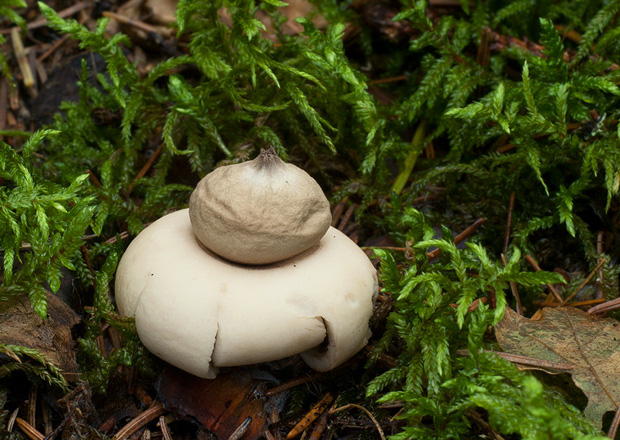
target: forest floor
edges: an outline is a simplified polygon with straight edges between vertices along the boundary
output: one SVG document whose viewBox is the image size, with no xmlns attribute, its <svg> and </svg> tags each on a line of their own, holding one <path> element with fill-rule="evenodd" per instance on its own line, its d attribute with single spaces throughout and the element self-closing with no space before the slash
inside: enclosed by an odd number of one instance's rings
<svg viewBox="0 0 620 440">
<path fill-rule="evenodd" d="M 92 388 L 83 376 L 81 352 L 87 349 L 77 346 L 92 325 L 87 322 L 94 307 L 92 289 L 83 288 L 71 272 L 64 270 L 57 295 L 48 295 L 48 320 L 42 320 L 20 296 L 0 314 L 0 345 L 32 347 L 46 354 L 47 361 L 59 366 L 70 385 L 69 391 L 49 385 L 13 366 L 0 372 L 0 438 L 63 439 L 102 438 L 224 439 L 285 438 L 329 439 L 384 438 L 399 433 L 406 422 L 398 418 L 405 404 L 397 399 L 381 404 L 366 397 L 366 386 L 375 376 L 400 364 L 395 352 L 373 356 L 373 344 L 379 344 L 378 338 L 341 367 L 326 373 L 313 372 L 297 357 L 258 366 L 224 369 L 215 380 L 198 379 L 150 356 L 148 365 L 116 367 L 104 391 Z M 620 340 L 615 319 L 598 317 L 620 307 L 620 301 L 583 293 L 608 261 L 602 259 L 592 271 L 579 266 L 580 283 L 559 293 L 550 281 L 544 297 L 523 306 L 513 283 L 504 283 L 512 292 L 516 312 L 509 308 L 492 333 L 504 351 L 491 352 L 525 369 L 554 373 L 552 381 L 567 394 L 563 397 L 602 425 L 614 439 L 620 422 L 617 350 L 610 341 Z M 31 133 L 51 125 L 63 102 L 80 100 L 79 82 L 84 59 L 92 73 L 104 73 L 107 65 L 99 55 L 81 49 L 79 41 L 50 30 L 35 1 L 28 0 L 26 8 L 16 9 L 25 21 L 25 33 L 6 20 L 0 32 L 7 40 L 1 48 L 14 79 L 0 77 L 0 130 L 6 143 L 19 150 L 25 132 Z M 46 3 L 64 18 L 72 18 L 92 30 L 100 17 L 109 17 L 108 36 L 121 32 L 129 36 L 133 44 L 122 51 L 143 77 L 160 62 L 189 52 L 187 42 L 171 29 L 176 5 L 172 0 L 51 1 Z M 408 242 L 398 242 L 384 230 L 355 222 L 361 202 L 346 197 L 332 207 L 333 224 L 372 255 L 372 248 L 397 251 L 411 262 L 415 253 Z M 391 42 L 412 32 L 405 21 L 393 22 L 389 2 L 378 2 L 363 9 L 362 15 L 372 30 Z M 482 214 L 452 218 L 451 226 L 457 247 L 487 227 Z M 126 342 L 115 326 L 102 324 L 95 342 L 103 358 L 113 358 Z M 489 413 L 481 408 L 465 411 L 470 434 L 483 438 L 504 439 L 489 422 Z M 375 335 L 382 335 L 396 299 L 381 290 L 370 325 Z M 300 0 L 282 11 L 288 19 L 282 29 L 291 34 L 301 34 L 303 27 L 293 19 L 307 15 L 313 7 Z M 397 98 L 379 85 L 407 80 L 405 75 L 368 81 L 368 91 L 378 103 L 388 106 Z M 465 304 L 450 303 L 449 308 L 464 314 L 480 308 L 497 307 L 493 286 L 484 296 Z M 516 47 L 537 54 L 545 49 L 533 42 L 488 34 L 495 46 Z M 505 238 L 496 234 L 496 247 L 508 249 L 514 193 L 507 206 L 494 208 L 505 213 L 506 224 L 494 223 L 495 230 L 505 229 Z M 90 117 L 96 126 L 119 125 L 123 114 L 102 108 L 93 108 Z M 443 188 L 427 185 L 423 196 L 413 199 L 412 206 L 421 207 L 443 197 Z M 547 241 L 548 261 L 566 260 L 571 266 L 571 256 Z M 151 173 L 164 144 L 159 143 L 138 175 Z M 541 347 L 528 347 L 534 338 L 550 351 L 565 354 L 565 362 L 544 360 L 548 353 Z M 131 234 L 125 229 L 103 239 L 106 244 L 129 239 Z M 0 363 L 13 365 L 21 359 L 9 350 L 0 354 Z M 444 15 L 460 5 L 459 1 L 434 2 Z M 498 141 L 497 155 L 514 150 L 506 135 Z M 346 26 L 342 38 L 348 43 L 360 35 L 355 26 Z M 608 345 L 579 346 L 579 340 L 593 340 L 604 334 Z M 437 261 L 440 250 L 425 249 L 423 260 Z M 182 168 L 176 172 L 182 184 L 195 184 L 195 175 L 187 179 Z M 264 38 L 271 38 L 269 17 L 258 15 L 265 25 Z M 541 269 L 530 255 L 523 258 L 534 273 Z M 570 125 L 568 131 L 580 132 L 595 122 Z M 432 142 L 422 152 L 427 160 L 435 157 Z M 88 169 L 90 184 L 101 187 L 103 183 Z M 338 164 L 335 159 L 331 170 L 350 169 L 350 164 Z M 325 29 L 325 19 L 314 17 L 316 28 Z M 567 270 L 557 269 L 555 277 L 571 278 Z M 390 163 L 392 181 L 398 173 L 398 165 Z M 432 425 L 427 416 L 418 418 L 419 425 Z M 589 383 L 580 390 L 574 386 L 571 380 Z M 344 170 L 334 188 L 346 182 Z M 606 372 L 602 378 L 586 363 Z M 231 18 L 222 10 L 221 20 L 225 22 Z M 364 205 L 376 208 L 384 200 Z M 603 232 L 595 245 L 603 247 Z M 373 372 L 365 368 L 372 357 Z M 458 356 L 469 357 L 467 350 L 459 351 Z M 601 119 L 598 114 L 591 114 L 592 122 Z M 84 246 L 84 259 L 88 262 L 88 252 Z"/>
</svg>

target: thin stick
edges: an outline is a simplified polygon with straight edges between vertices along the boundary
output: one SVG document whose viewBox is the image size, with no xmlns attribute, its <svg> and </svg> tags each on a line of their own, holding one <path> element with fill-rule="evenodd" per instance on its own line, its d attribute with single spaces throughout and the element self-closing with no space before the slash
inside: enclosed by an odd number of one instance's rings
<svg viewBox="0 0 620 440">
<path fill-rule="evenodd" d="M 462 232 L 455 237 L 454 240 L 455 244 L 458 245 L 474 233 L 487 219 L 480 218 Z M 436 249 L 431 252 L 427 253 L 428 260 L 431 261 L 439 257 L 440 253 L 440 249 Z"/>
<path fill-rule="evenodd" d="M 32 440 L 44 440 L 45 436 L 37 430 L 31 425 L 23 419 L 16 417 L 15 422 L 20 429 Z"/>
<path fill-rule="evenodd" d="M 433 7 L 460 7 L 462 3 L 458 0 L 429 0 L 429 5 Z"/>
<path fill-rule="evenodd" d="M 563 299 L 562 298 L 553 285 L 549 284 L 547 284 L 548 287 L 557 301 L 561 304 L 563 303 Z M 530 255 L 526 255 L 525 258 L 528 262 L 535 270 L 536 271 L 541 271 L 541 269 L 536 262 Z"/>
<path fill-rule="evenodd" d="M 4 130 L 6 127 L 6 121 L 8 101 L 8 84 L 6 78 L 0 78 L 0 130 Z"/>
<path fill-rule="evenodd" d="M 96 280 L 96 275 L 92 266 L 92 265 L 89 253 L 87 248 L 86 245 L 82 245 L 80 249 L 84 259 L 87 265 L 87 267 L 94 283 L 95 278 Z"/>
<path fill-rule="evenodd" d="M 340 222 L 337 229 L 343 232 L 349 222 L 357 206 L 354 202 L 347 210 L 344 214 L 341 221 Z"/>
<path fill-rule="evenodd" d="M 330 410 L 330 414 L 334 414 L 334 413 L 350 409 L 351 408 L 356 408 L 361 410 L 365 412 L 369 417 L 372 421 L 376 427 L 381 439 L 386 440 L 384 433 L 381 427 L 371 412 L 362 406 L 354 403 L 351 403 L 332 410 Z"/>
<path fill-rule="evenodd" d="M 12 431 L 18 415 L 19 411 L 19 407 L 17 407 L 11 414 L 6 424 L 6 428 L 8 432 Z M 22 363 L 21 362 L 18 357 L 18 362 Z"/>
<path fill-rule="evenodd" d="M 596 247 L 597 253 L 602 254 L 604 251 L 604 233 L 603 231 L 599 231 L 597 235 Z M 604 279 L 604 274 L 602 269 L 600 269 L 599 272 L 599 281 L 602 283 Z"/>
<path fill-rule="evenodd" d="M 23 76 L 23 80 L 24 84 L 27 88 L 32 88 L 34 85 L 34 78 L 29 64 L 27 60 L 23 44 L 21 39 L 20 32 L 20 28 L 14 27 L 11 31 L 11 38 L 15 55 L 19 66 Z"/>
<path fill-rule="evenodd" d="M 153 420 L 164 414 L 165 410 L 162 403 L 157 402 L 132 420 L 119 430 L 113 438 L 113 440 L 121 440 L 129 437 L 148 423 Z"/>
<path fill-rule="evenodd" d="M 252 421 L 252 417 L 247 417 L 235 430 L 229 437 L 228 440 L 237 440 L 241 439 L 249 427 Z"/>
<path fill-rule="evenodd" d="M 554 25 L 557 30 L 563 34 L 563 36 L 576 43 L 580 43 L 582 39 L 583 38 L 581 34 L 574 30 L 566 28 L 565 26 L 555 24 L 557 25 Z"/>
<path fill-rule="evenodd" d="M 489 437 L 493 440 L 504 440 L 504 438 L 494 430 L 494 428 L 488 423 L 474 410 L 466 410 L 466 415 L 483 428 L 487 431 L 487 435 L 485 437 Z"/>
<path fill-rule="evenodd" d="M 334 396 L 328 392 L 322 398 L 318 403 L 314 405 L 310 411 L 295 425 L 287 435 L 286 438 L 288 440 L 292 439 L 299 435 L 309 427 L 311 423 L 317 419 L 321 414 L 325 412 L 334 399 Z"/>
<path fill-rule="evenodd" d="M 268 419 L 270 422 L 270 426 L 276 426 L 280 421 L 278 405 L 272 405 L 268 415 Z M 268 438 L 267 440 L 282 440 L 281 432 L 277 429 L 274 429 L 274 435 L 268 429 L 267 431 L 272 438 Z"/>
<path fill-rule="evenodd" d="M 83 1 L 56 13 L 62 18 L 66 18 L 78 12 L 91 6 L 91 1 Z M 27 24 L 27 29 L 31 30 L 46 26 L 49 22 L 44 18 L 42 19 L 33 21 Z M 0 34 L 11 34 L 12 28 L 0 30 Z"/>
<path fill-rule="evenodd" d="M 105 17 L 111 18 L 121 23 L 135 27 L 148 33 L 153 32 L 151 33 L 159 34 L 159 31 L 155 28 L 142 21 L 126 17 L 122 15 L 109 11 L 104 11 L 102 15 Z"/>
<path fill-rule="evenodd" d="M 616 411 L 615 415 L 613 419 L 608 432 L 607 437 L 611 439 L 615 439 L 620 423 L 620 407 L 618 407 Z"/>
<path fill-rule="evenodd" d="M 11 109 L 11 110 L 15 111 L 19 110 L 20 107 L 19 90 L 18 88 L 14 88 L 10 91 L 9 96 L 9 105 Z M 11 119 L 7 119 L 8 125 L 12 126 L 16 124 L 16 122 L 14 118 Z M 11 116 L 10 112 L 7 116 Z"/>
<path fill-rule="evenodd" d="M 362 246 L 361 249 L 364 250 L 372 250 L 376 249 L 389 250 L 404 252 L 407 250 L 405 247 L 382 246 Z"/>
<path fill-rule="evenodd" d="M 54 431 L 50 417 L 50 408 L 49 403 L 45 400 L 41 400 L 41 409 L 42 419 L 44 427 L 44 434 L 48 439 L 52 439 Z"/>
<path fill-rule="evenodd" d="M 515 299 L 516 305 L 516 311 L 518 314 L 523 315 L 523 309 L 522 304 L 516 283 L 514 281 L 510 281 L 509 284 L 511 288 L 511 291 Z M 506 257 L 502 252 L 501 257 L 502 261 L 505 267 L 506 265 L 507 267 L 508 261 Z"/>
<path fill-rule="evenodd" d="M 62 422 L 54 429 L 48 434 L 46 436 L 44 440 L 49 440 L 54 438 L 67 424 L 77 409 L 81 399 L 83 395 L 79 395 L 75 402 L 73 404 L 71 408 L 64 417 Z"/>
<path fill-rule="evenodd" d="M 89 169 L 87 169 L 86 172 L 89 175 L 89 179 L 94 186 L 101 189 L 102 185 L 101 183 L 95 174 Z"/>
<path fill-rule="evenodd" d="M 27 416 L 27 420 L 30 425 L 34 426 L 36 422 L 36 418 L 37 396 L 38 394 L 37 385 L 32 385 L 29 391 L 28 410 Z"/>
<path fill-rule="evenodd" d="M 327 427 L 329 412 L 324 412 L 319 418 L 315 424 L 314 428 L 312 432 L 308 438 L 308 440 L 319 440 Z"/>
<path fill-rule="evenodd" d="M 263 436 L 268 440 L 276 440 L 275 436 L 268 430 L 266 430 L 263 432 Z"/>
<path fill-rule="evenodd" d="M 45 68 L 41 62 L 37 59 L 33 59 L 33 63 L 39 80 L 40 87 L 44 87 L 42 86 L 47 82 L 48 78 Z M 34 51 L 30 53 L 34 54 Z"/>
<path fill-rule="evenodd" d="M 592 314 L 597 314 L 602 313 L 620 308 L 620 298 L 617 298 L 612 300 L 603 303 L 599 305 L 593 307 L 589 309 L 587 313 Z"/>
<path fill-rule="evenodd" d="M 163 415 L 159 417 L 159 424 L 164 440 L 172 440 L 172 439 L 165 416 L 164 417 Z"/>
<path fill-rule="evenodd" d="M 141 178 L 146 174 L 162 151 L 164 144 L 162 141 L 153 154 L 149 158 L 148 160 L 134 178 L 127 189 L 127 196 L 129 196 L 133 190 L 134 187 L 137 181 Z"/>
<path fill-rule="evenodd" d="M 294 379 L 281 384 L 267 390 L 264 393 L 265 396 L 268 397 L 279 393 L 302 384 L 312 381 L 320 377 L 321 373 L 314 373 L 306 376 Z"/>
<path fill-rule="evenodd" d="M 522 355 L 513 354 L 504 352 L 500 352 L 488 350 L 484 350 L 484 353 L 488 353 L 496 355 L 504 359 L 514 363 L 543 368 L 551 368 L 559 370 L 570 370 L 574 369 L 574 365 L 566 363 L 554 362 Z M 457 350 L 457 354 L 461 356 L 470 356 L 469 350 Z"/>
<path fill-rule="evenodd" d="M 503 251 L 506 254 L 510 240 L 510 236 L 512 221 L 512 213 L 514 208 L 515 200 L 515 191 L 512 191 L 510 197 L 508 210 L 507 217 L 505 237 Z"/>
<path fill-rule="evenodd" d="M 478 50 L 476 62 L 483 67 L 488 67 L 489 62 L 490 50 L 490 46 L 491 30 L 489 26 L 485 26 L 481 32 L 480 44 Z"/>
<path fill-rule="evenodd" d="M 581 307 L 586 306 L 597 305 L 605 302 L 605 298 L 598 298 L 596 299 L 588 300 L 572 302 L 567 305 L 574 307 Z M 562 305 L 555 302 L 548 302 L 544 301 L 537 304 L 542 307 L 561 307 Z"/>
<path fill-rule="evenodd" d="M 569 301 L 587 284 L 589 283 L 589 282 L 597 271 L 602 268 L 607 259 L 603 258 L 597 265 L 595 269 L 590 272 L 590 273 L 582 282 L 562 303 L 562 305 L 566 304 Z"/>
<path fill-rule="evenodd" d="M 397 366 L 397 362 L 396 358 L 386 354 L 380 353 L 376 359 L 379 363 L 389 367 L 389 368 L 393 368 Z M 363 348 L 369 358 L 372 354 L 376 347 L 369 345 Z"/>
<path fill-rule="evenodd" d="M 332 214 L 332 221 L 331 225 L 332 227 L 336 227 L 344 211 L 345 206 L 349 198 L 349 196 L 345 196 L 334 208 Z"/>
<path fill-rule="evenodd" d="M 408 79 L 408 75 L 402 75 L 394 77 L 379 79 L 369 81 L 368 85 L 373 85 L 390 83 L 395 82 L 404 81 Z"/>
<path fill-rule="evenodd" d="M 41 55 L 36 59 L 40 62 L 42 62 L 43 61 L 56 51 L 56 50 L 70 38 L 70 34 L 66 34 L 60 38 L 55 42 Z"/>
</svg>

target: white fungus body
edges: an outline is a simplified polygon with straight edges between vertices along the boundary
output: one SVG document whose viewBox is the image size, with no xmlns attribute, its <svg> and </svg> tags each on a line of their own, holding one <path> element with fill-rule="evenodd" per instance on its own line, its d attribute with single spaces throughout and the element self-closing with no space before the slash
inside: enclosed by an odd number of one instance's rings
<svg viewBox="0 0 620 440">
<path fill-rule="evenodd" d="M 203 247 L 194 235 L 187 210 L 181 210 L 157 220 L 136 237 L 123 255 L 117 271 L 115 289 L 116 299 L 120 312 L 127 316 L 135 316 L 137 331 L 143 343 L 151 352 L 170 363 L 199 377 L 214 378 L 218 367 L 244 365 L 281 359 L 300 353 L 307 364 L 318 371 L 326 371 L 339 365 L 355 354 L 366 344 L 370 334 L 368 323 L 373 311 L 373 300 L 377 292 L 376 271 L 363 251 L 345 235 L 331 227 L 316 246 L 288 260 L 266 266 L 247 266 L 232 263 L 217 256 Z"/>
</svg>

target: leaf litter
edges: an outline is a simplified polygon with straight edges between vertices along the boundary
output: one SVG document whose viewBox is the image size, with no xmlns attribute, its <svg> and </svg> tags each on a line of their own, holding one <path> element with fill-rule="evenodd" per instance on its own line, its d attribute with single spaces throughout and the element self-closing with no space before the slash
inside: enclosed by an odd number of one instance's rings
<svg viewBox="0 0 620 440">
<path fill-rule="evenodd" d="M 584 412 L 587 417 L 601 426 L 604 414 L 608 411 L 616 411 L 620 404 L 620 328 L 620 324 L 617 320 L 609 318 L 598 318 L 573 307 L 559 307 L 557 308 L 544 308 L 538 320 L 528 319 L 507 308 L 505 315 L 495 328 L 496 337 L 502 349 L 508 352 L 548 361 L 573 365 L 571 370 L 559 370 L 543 366 L 519 365 L 523 369 L 537 369 L 553 374 L 565 372 L 571 375 L 574 382 L 587 396 L 588 403 Z"/>
</svg>

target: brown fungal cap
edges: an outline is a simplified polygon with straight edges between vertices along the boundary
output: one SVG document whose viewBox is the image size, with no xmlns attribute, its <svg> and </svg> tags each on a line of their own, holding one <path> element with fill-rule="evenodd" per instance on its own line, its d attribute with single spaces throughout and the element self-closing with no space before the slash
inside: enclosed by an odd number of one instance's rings
<svg viewBox="0 0 620 440">
<path fill-rule="evenodd" d="M 189 211 L 194 233 L 203 245 L 222 257 L 242 264 L 268 264 L 287 259 L 315 246 L 330 226 L 331 216 L 329 203 L 317 182 L 304 171 L 294 165 L 283 162 L 272 148 L 262 151 L 253 161 L 222 167 L 215 170 L 200 181 L 190 199 Z"/>
</svg>

